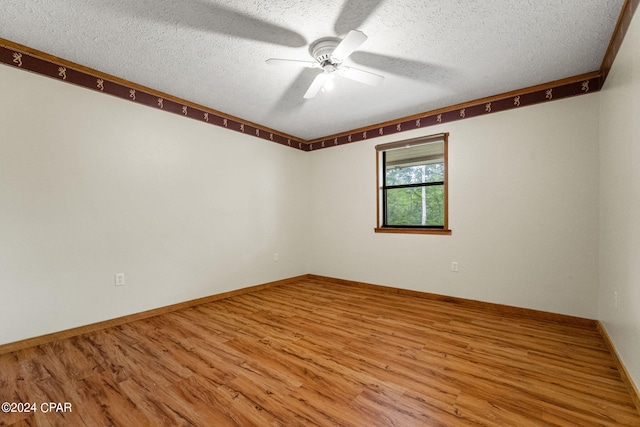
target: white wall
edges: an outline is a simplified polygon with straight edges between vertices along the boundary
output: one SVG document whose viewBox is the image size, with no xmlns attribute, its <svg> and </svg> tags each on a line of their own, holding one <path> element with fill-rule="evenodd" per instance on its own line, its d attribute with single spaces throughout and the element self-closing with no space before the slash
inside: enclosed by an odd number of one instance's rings
<svg viewBox="0 0 640 427">
<path fill-rule="evenodd" d="M 307 226 L 304 181 L 308 160 L 306 153 L 104 95 L 5 66 L 0 66 L 0 335 L 0 344 L 100 321 L 200 297 L 307 273 L 309 268 L 303 251 Z M 114 287 L 114 273 L 126 274 L 126 287 Z M 280 253 L 280 262 L 273 262 L 273 253 Z"/>
<path fill-rule="evenodd" d="M 632 376 L 636 385 L 640 386 L 640 19 L 637 12 L 602 91 L 598 94 L 600 98 L 600 141 L 600 193 L 600 296 L 599 317 L 613 340 L 620 357 Z M 617 292 L 617 307 L 615 298 Z"/>
<path fill-rule="evenodd" d="M 598 294 L 598 97 L 581 96 L 424 129 L 339 147 L 312 152 L 310 188 L 312 203 L 310 250 L 312 273 L 347 279 L 592 318 L 597 316 Z M 376 234 L 375 154 L 374 145 L 439 132 L 449 132 L 449 191 L 451 236 Z M 450 261 L 459 261 L 460 273 L 450 273 Z"/>
</svg>

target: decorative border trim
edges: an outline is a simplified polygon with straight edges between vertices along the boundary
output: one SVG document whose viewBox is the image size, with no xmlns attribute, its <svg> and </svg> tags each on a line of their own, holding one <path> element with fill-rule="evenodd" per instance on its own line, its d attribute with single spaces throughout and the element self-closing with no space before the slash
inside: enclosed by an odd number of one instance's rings
<svg viewBox="0 0 640 427">
<path fill-rule="evenodd" d="M 233 297 L 303 280 L 308 279 L 308 275 L 303 275 L 281 280 L 248 287 L 179 303 L 129 315 L 49 334 L 0 345 L 0 355 L 33 347 L 49 343 L 56 340 L 65 339 L 101 330 L 152 317 L 219 300 Z"/>
<path fill-rule="evenodd" d="M 436 125 L 523 107 L 598 91 L 602 88 L 630 25 L 634 14 L 640 4 L 640 0 L 626 0 L 623 7 L 603 61 L 598 71 L 527 88 L 398 119 L 308 141 L 225 114 L 89 68 L 4 39 L 0 38 L 0 63 L 34 72 L 38 74 L 60 80 L 154 108 L 160 109 L 214 125 L 304 151 L 310 151 L 337 146 Z"/>
<path fill-rule="evenodd" d="M 392 121 L 370 126 L 331 136 L 309 141 L 309 151 L 356 142 L 378 137 L 461 120 L 533 105 L 599 91 L 601 87 L 600 72 L 594 72 L 552 82 L 456 105 L 411 116 Z"/>
<path fill-rule="evenodd" d="M 303 140 L 205 107 L 127 81 L 38 51 L 0 38 L 0 63 L 86 88 L 95 91 L 111 95 L 126 100 L 194 119 L 203 122 L 301 150 L 308 151 L 307 146 Z"/>
<path fill-rule="evenodd" d="M 640 0 L 626 0 L 624 4 L 606 53 L 604 57 L 600 68 L 601 74 L 601 86 L 603 85 L 608 75 L 629 28 L 634 14 L 640 4 Z"/>
<path fill-rule="evenodd" d="M 346 132 L 308 141 L 309 147 L 308 151 L 360 141 L 380 136 L 397 133 L 478 116 L 495 112 L 502 111 L 599 91 L 602 88 L 631 23 L 633 17 L 640 4 L 640 0 L 626 0 L 623 6 L 606 53 L 599 70 L 594 72 L 523 89 L 456 105 Z"/>
</svg>

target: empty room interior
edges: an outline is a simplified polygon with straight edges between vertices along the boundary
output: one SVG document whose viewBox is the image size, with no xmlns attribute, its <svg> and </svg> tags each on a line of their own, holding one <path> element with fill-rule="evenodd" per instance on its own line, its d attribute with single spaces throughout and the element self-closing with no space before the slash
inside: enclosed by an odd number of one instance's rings
<svg viewBox="0 0 640 427">
<path fill-rule="evenodd" d="M 512 2 L 359 0 L 243 2 L 205 0 L 132 2 L 9 0 L 0 9 L 0 426 L 54 425 L 381 426 L 640 426 L 640 24 L 637 0 Z"/>
</svg>

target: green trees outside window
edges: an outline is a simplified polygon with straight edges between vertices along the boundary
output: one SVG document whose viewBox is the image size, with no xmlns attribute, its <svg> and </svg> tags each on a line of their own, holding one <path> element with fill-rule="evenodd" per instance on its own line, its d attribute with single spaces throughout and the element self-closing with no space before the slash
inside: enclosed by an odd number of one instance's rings
<svg viewBox="0 0 640 427">
<path fill-rule="evenodd" d="M 386 226 L 444 226 L 444 163 L 435 163 L 406 167 L 395 167 L 387 170 L 385 178 L 387 187 L 408 184 L 429 183 L 429 186 L 418 186 L 395 188 L 388 188 L 386 192 Z"/>
</svg>

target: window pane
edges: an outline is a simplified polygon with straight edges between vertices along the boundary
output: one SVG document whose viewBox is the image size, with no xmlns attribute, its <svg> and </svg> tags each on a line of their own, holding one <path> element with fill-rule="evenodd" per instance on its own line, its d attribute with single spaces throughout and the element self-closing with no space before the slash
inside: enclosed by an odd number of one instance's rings
<svg viewBox="0 0 640 427">
<path fill-rule="evenodd" d="M 386 191 L 386 226 L 444 226 L 444 185 L 434 185 L 422 187 L 394 189 L 390 189 Z"/>
<path fill-rule="evenodd" d="M 413 184 L 422 183 L 439 182 L 444 180 L 444 163 L 433 163 L 431 164 L 425 164 L 417 166 L 401 167 L 391 167 L 387 166 L 386 173 L 386 186 Z"/>
</svg>

